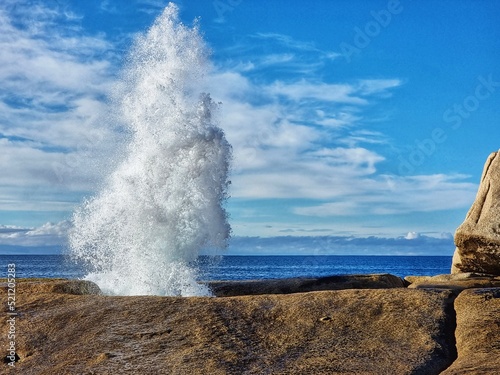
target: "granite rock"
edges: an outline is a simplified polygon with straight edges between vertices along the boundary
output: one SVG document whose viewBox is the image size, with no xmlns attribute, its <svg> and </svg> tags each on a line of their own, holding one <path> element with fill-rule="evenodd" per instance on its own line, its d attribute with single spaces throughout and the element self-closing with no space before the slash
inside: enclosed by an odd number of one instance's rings
<svg viewBox="0 0 500 375">
<path fill-rule="evenodd" d="M 455 305 L 457 323 L 456 334 L 458 358 L 443 374 L 448 375 L 491 375 L 500 373 L 500 288 L 488 288 L 486 289 L 472 289 L 464 291 L 456 298 Z"/>
<path fill-rule="evenodd" d="M 213 281 L 205 283 L 215 296 L 222 297 L 228 296 L 249 295 L 274 294 L 285 294 L 315 291 L 353 289 L 362 289 L 401 288 L 406 286 L 403 280 L 396 276 L 389 274 L 370 274 L 368 275 L 341 275 L 313 278 L 264 279 L 258 280 Z"/>
<path fill-rule="evenodd" d="M 408 279 L 414 281 L 407 288 L 422 289 L 449 289 L 455 291 L 457 294 L 466 289 L 479 288 L 500 287 L 500 277 L 494 275 L 482 274 L 467 272 L 469 273 L 448 274 L 424 277 L 420 277 L 413 279 Z"/>
<path fill-rule="evenodd" d="M 189 298 L 144 296 L 125 297 L 49 292 L 49 286 L 41 292 L 39 285 L 26 283 L 17 297 L 16 348 L 19 360 L 9 374 L 39 375 L 70 374 L 240 374 L 244 375 L 279 374 L 319 375 L 324 374 L 438 374 L 452 363 L 455 358 L 453 295 L 450 291 L 420 290 L 402 288 L 325 291 L 303 293 L 229 297 L 225 298 L 193 297 Z M 4 318 L 0 322 L 0 332 L 7 332 L 8 322 Z M 4 299 L 6 290 L 2 288 L 1 292 Z"/>
<path fill-rule="evenodd" d="M 457 229 L 455 235 L 455 241 L 456 249 L 453 257 L 451 273 L 470 272 L 476 272 L 500 275 L 500 151 L 491 154 L 485 164 L 476 198 L 464 221 Z"/>
</svg>

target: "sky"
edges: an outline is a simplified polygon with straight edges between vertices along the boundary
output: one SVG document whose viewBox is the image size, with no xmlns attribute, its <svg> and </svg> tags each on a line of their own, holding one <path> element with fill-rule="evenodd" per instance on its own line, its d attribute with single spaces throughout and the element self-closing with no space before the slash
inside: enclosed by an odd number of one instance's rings
<svg viewBox="0 0 500 375">
<path fill-rule="evenodd" d="M 208 78 L 212 98 L 221 103 L 220 124 L 233 148 L 230 196 L 227 206 L 234 239 L 229 254 L 343 254 L 452 255 L 454 233 L 474 200 L 484 162 L 490 153 L 500 148 L 500 22 L 500 3 L 495 0 L 388 1 L 348 0 L 328 1 L 186 0 L 177 2 L 183 23 L 191 26 L 196 18 L 211 53 L 212 69 Z M 0 253 L 61 251 L 74 208 L 98 190 L 101 167 L 112 162 L 110 151 L 124 142 L 113 128 L 111 94 L 135 36 L 144 33 L 169 2 L 160 0 L 3 0 L 0 9 L 0 241 Z"/>
</svg>

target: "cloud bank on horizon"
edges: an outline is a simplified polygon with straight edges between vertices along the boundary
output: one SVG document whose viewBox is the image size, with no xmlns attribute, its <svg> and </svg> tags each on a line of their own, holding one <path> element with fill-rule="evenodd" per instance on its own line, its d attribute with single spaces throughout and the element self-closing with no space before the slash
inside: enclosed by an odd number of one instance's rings
<svg viewBox="0 0 500 375">
<path fill-rule="evenodd" d="M 396 1 L 324 3 L 312 9 L 306 3 L 281 1 L 258 5 L 248 1 L 178 2 L 186 24 L 200 16 L 200 26 L 212 50 L 213 70 L 205 89 L 221 104 L 220 122 L 234 151 L 231 196 L 228 206 L 235 238 L 254 238 L 252 245 L 268 237 L 281 239 L 289 248 L 270 240 L 265 243 L 286 254 L 309 244 L 312 252 L 332 246 L 372 244 L 382 253 L 419 253 L 400 245 L 434 246 L 435 253 L 453 253 L 451 234 L 462 220 L 474 198 L 484 160 L 489 153 L 499 148 L 498 133 L 500 73 L 498 69 L 500 27 L 496 21 L 500 6 L 496 1 L 443 3 Z M 7 0 L 0 13 L 0 120 L 0 253 L 3 246 L 62 246 L 72 209 L 95 190 L 125 141 L 121 125 L 114 117 L 112 92 L 121 79 L 119 73 L 134 35 L 146 30 L 168 1 L 138 0 L 124 4 L 115 0 L 63 3 L 56 2 Z M 235 239 L 241 251 L 245 245 Z M 362 242 L 362 238 L 380 239 Z"/>
<path fill-rule="evenodd" d="M 322 235 L 309 236 L 305 231 L 296 235 L 287 235 L 268 237 L 233 237 L 226 255 L 305 255 L 405 255 L 409 256 L 420 255 L 451 255 L 450 251 L 453 249 L 453 239 L 450 233 L 443 233 L 438 236 L 427 236 L 411 231 L 407 235 L 388 238 L 372 236 L 366 237 Z M 48 223 L 36 228 L 25 228 L 13 226 L 0 226 L 0 246 L 3 255 L 16 254 L 58 254 L 65 253 L 67 233 L 71 228 L 71 222 L 63 221 L 56 224 Z M 220 255 L 220 251 L 215 253 L 208 248 L 203 254 L 210 255 Z"/>
</svg>

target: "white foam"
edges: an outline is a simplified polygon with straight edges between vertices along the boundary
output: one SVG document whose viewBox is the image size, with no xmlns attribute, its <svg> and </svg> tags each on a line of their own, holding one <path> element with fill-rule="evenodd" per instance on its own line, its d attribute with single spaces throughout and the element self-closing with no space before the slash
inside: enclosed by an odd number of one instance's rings
<svg viewBox="0 0 500 375">
<path fill-rule="evenodd" d="M 129 145 L 121 163 L 109 177 L 103 189 L 77 209 L 73 217 L 74 228 L 69 235 L 70 250 L 73 257 L 88 264 L 90 268 L 87 278 L 96 282 L 106 293 L 124 295 L 207 295 L 210 291 L 196 282 L 196 270 L 189 265 L 204 247 L 226 248 L 230 230 L 223 204 L 227 198 L 228 172 L 231 148 L 214 118 L 217 107 L 208 95 L 200 92 L 203 78 L 208 72 L 207 50 L 196 25 L 191 28 L 179 23 L 177 6 L 170 4 L 148 32 L 138 38 L 131 52 L 129 62 L 115 96 L 121 98 L 117 105 L 131 133 Z"/>
</svg>

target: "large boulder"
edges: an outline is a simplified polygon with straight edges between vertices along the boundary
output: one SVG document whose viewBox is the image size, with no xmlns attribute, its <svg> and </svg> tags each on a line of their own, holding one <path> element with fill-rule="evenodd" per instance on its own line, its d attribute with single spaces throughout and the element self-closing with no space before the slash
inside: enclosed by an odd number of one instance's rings
<svg viewBox="0 0 500 375">
<path fill-rule="evenodd" d="M 455 241 L 456 249 L 453 257 L 451 273 L 472 272 L 500 275 L 500 151 L 491 154 L 485 164 L 477 196 L 464 221 L 458 228 L 455 234 Z"/>
<path fill-rule="evenodd" d="M 416 374 L 429 375 L 438 374 L 450 365 L 456 357 L 454 327 L 453 295 L 450 291 L 414 290 L 404 288 L 327 291 L 281 295 L 244 296 L 223 298 L 195 297 L 188 298 L 143 296 L 123 297 L 66 294 L 44 288 L 42 292 L 29 292 L 29 284 L 25 283 L 24 291 L 16 297 L 18 315 L 15 325 L 15 346 L 19 359 L 12 370 L 6 363 L 2 373 L 31 375 L 76 374 L 175 374 L 248 375 L 275 374 L 289 375 L 356 374 Z M 8 333 L 9 325 L 7 319 L 0 319 L 0 332 Z M 0 298 L 6 301 L 6 289 L 1 288 Z M 32 284 L 33 291 L 40 290 L 38 285 Z"/>
<path fill-rule="evenodd" d="M 472 289 L 464 291 L 458 296 L 455 302 L 455 308 L 457 316 L 456 342 L 458 353 L 458 358 L 442 375 L 491 375 L 500 373 L 500 288 L 489 288 L 487 289 Z"/>
</svg>

